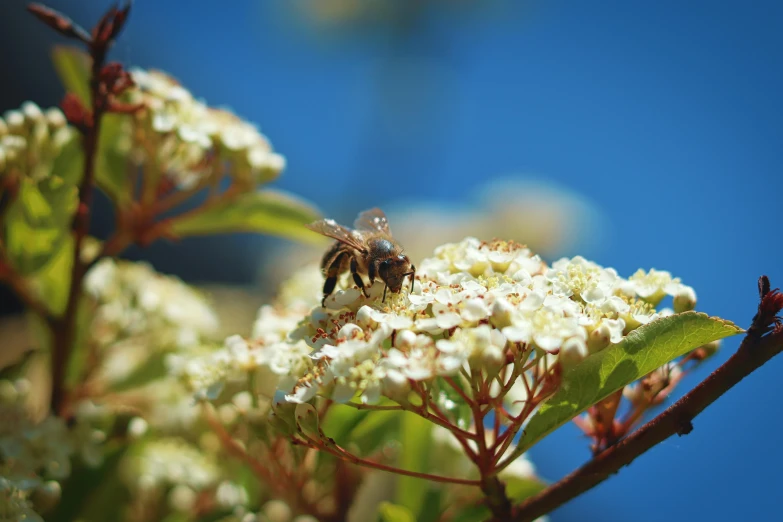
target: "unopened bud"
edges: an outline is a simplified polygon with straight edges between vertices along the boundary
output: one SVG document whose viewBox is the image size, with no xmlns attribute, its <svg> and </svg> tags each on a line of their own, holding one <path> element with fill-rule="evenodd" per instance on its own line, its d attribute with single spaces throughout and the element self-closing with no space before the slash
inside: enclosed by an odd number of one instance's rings
<svg viewBox="0 0 783 522">
<path fill-rule="evenodd" d="M 15 110 L 10 110 L 5 113 L 3 117 L 6 123 L 9 133 L 14 134 L 20 134 L 24 132 L 25 118 L 21 111 Z"/>
<path fill-rule="evenodd" d="M 693 310 L 695 307 L 697 300 L 695 292 L 691 287 L 683 285 L 674 297 L 673 302 L 674 311 L 677 313 Z"/>
<path fill-rule="evenodd" d="M 168 502 L 170 507 L 177 512 L 189 512 L 195 504 L 197 499 L 197 495 L 195 491 L 186 485 L 181 484 L 174 487 L 168 495 Z"/>
<path fill-rule="evenodd" d="M 31 390 L 32 386 L 29 380 L 23 378 L 15 380 L 14 385 L 19 396 L 21 398 L 27 397 Z"/>
<path fill-rule="evenodd" d="M 52 130 L 63 128 L 67 125 L 67 121 L 63 113 L 60 109 L 56 107 L 51 107 L 45 112 L 45 116 L 47 121 L 49 125 Z"/>
<path fill-rule="evenodd" d="M 21 105 L 20 110 L 28 122 L 36 123 L 40 122 L 44 120 L 44 115 L 42 111 L 38 105 L 31 101 L 26 101 Z"/>
<path fill-rule="evenodd" d="M 608 325 L 602 322 L 589 334 L 587 342 L 587 347 L 590 354 L 598 353 L 604 349 L 610 344 L 611 338 L 611 330 Z"/>
<path fill-rule="evenodd" d="M 492 307 L 490 320 L 493 326 L 499 329 L 512 325 L 511 318 L 514 307 L 505 299 L 500 298 L 495 301 Z"/>
<path fill-rule="evenodd" d="M 16 162 L 20 158 L 27 147 L 27 141 L 23 137 L 13 134 L 9 134 L 0 138 L 0 146 L 5 150 L 5 158 L 6 164 L 11 164 Z"/>
<path fill-rule="evenodd" d="M 262 511 L 269 520 L 271 522 L 290 522 L 292 515 L 292 510 L 283 500 L 270 500 L 262 507 Z"/>
<path fill-rule="evenodd" d="M 129 421 L 127 432 L 129 436 L 133 439 L 138 439 L 145 435 L 148 429 L 148 424 L 145 419 L 139 417 L 135 417 Z"/>
<path fill-rule="evenodd" d="M 719 350 L 721 342 L 720 340 L 716 340 L 701 346 L 696 349 L 692 352 L 694 358 L 699 361 L 702 361 L 714 355 Z"/>
<path fill-rule="evenodd" d="M 564 370 L 566 370 L 575 366 L 582 362 L 588 354 L 588 350 L 587 346 L 583 340 L 577 337 L 573 337 L 566 340 L 560 348 L 558 359 Z"/>
<path fill-rule="evenodd" d="M 61 499 L 62 491 L 60 484 L 55 481 L 47 481 L 36 488 L 33 493 L 32 500 L 36 510 L 43 513 L 49 511 L 57 505 Z"/>
</svg>

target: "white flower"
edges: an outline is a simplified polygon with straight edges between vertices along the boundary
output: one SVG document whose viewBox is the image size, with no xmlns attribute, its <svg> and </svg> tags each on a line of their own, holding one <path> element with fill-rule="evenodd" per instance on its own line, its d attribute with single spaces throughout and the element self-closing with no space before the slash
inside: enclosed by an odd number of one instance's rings
<svg viewBox="0 0 783 522">
<path fill-rule="evenodd" d="M 579 255 L 569 260 L 564 258 L 554 263 L 551 269 L 547 271 L 546 277 L 552 284 L 552 295 L 564 296 L 568 297 L 573 296 L 589 304 L 599 304 L 612 295 L 618 278 L 616 272 L 611 269 L 605 269 L 594 263 L 587 261 Z"/>
<path fill-rule="evenodd" d="M 666 313 L 627 290 L 635 284 L 620 278 L 615 271 L 578 257 L 560 260 L 549 269 L 523 245 L 501 241 L 483 242 L 471 238 L 438 247 L 434 256 L 420 261 L 413 292 L 405 290 L 382 301 L 383 284 L 372 285 L 366 298 L 347 276 L 339 289 L 326 299 L 326 307 L 319 306 L 321 282 L 316 268 L 310 267 L 285 285 L 279 301 L 261 308 L 254 330 L 255 340 L 236 339 L 233 353 L 225 355 L 225 372 L 215 372 L 215 362 L 198 363 L 191 379 L 210 386 L 256 367 L 277 377 L 278 395 L 293 403 L 306 402 L 319 394 L 340 402 L 355 400 L 371 403 L 385 397 L 402 397 L 418 382 L 483 372 L 500 377 L 490 384 L 489 394 L 499 394 L 507 365 L 521 363 L 539 373 L 579 364 L 589 354 L 621 341 L 629 331 Z M 520 376 L 506 398 L 514 411 L 526 400 L 527 391 L 519 388 Z M 688 301 L 689 293 L 680 288 L 678 295 Z M 527 365 L 533 357 L 539 358 L 535 364 Z"/>
</svg>

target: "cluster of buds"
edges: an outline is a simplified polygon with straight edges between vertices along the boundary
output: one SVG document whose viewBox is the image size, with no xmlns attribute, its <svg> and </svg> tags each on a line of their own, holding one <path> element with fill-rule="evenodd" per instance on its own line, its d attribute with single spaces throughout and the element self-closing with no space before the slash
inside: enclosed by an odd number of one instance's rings
<svg viewBox="0 0 783 522">
<path fill-rule="evenodd" d="M 219 325 L 216 313 L 203 295 L 175 277 L 160 275 L 148 264 L 119 261 L 106 257 L 96 264 L 86 276 L 84 286 L 86 294 L 92 298 L 95 307 L 90 328 L 90 338 L 101 354 L 100 378 L 108 383 L 120 381 L 153 356 L 155 352 L 174 351 L 186 352 L 200 349 L 215 337 Z"/>
<path fill-rule="evenodd" d="M 55 162 L 65 147 L 72 143 L 76 136 L 75 130 L 69 126 L 63 112 L 56 107 L 43 111 L 34 103 L 29 101 L 22 104 L 19 110 L 7 111 L 0 120 L 0 179 L 6 180 L 24 177 L 39 181 L 52 175 Z"/>
<path fill-rule="evenodd" d="M 212 108 L 199 100 L 172 78 L 163 72 L 134 69 L 130 72 L 136 87 L 128 92 L 129 104 L 143 108 L 135 113 L 135 138 L 132 157 L 139 163 L 150 162 L 163 172 L 181 189 L 189 189 L 219 180 L 228 163 L 231 178 L 240 188 L 251 189 L 278 176 L 285 166 L 285 159 L 273 151 L 267 138 L 255 127 L 227 110 Z"/>
<path fill-rule="evenodd" d="M 56 505 L 60 497 L 60 481 L 70 477 L 72 468 L 72 459 L 78 457 L 85 465 L 96 466 L 102 462 L 102 452 L 100 448 L 106 436 L 100 425 L 104 418 L 101 410 L 88 402 L 80 403 L 76 410 L 72 427 L 68 427 L 63 419 L 49 414 L 42 418 L 34 413 L 31 403 L 31 382 L 25 379 L 12 380 L 0 380 L 0 474 L 0 520 L 41 520 L 36 513 L 45 511 Z"/>
</svg>

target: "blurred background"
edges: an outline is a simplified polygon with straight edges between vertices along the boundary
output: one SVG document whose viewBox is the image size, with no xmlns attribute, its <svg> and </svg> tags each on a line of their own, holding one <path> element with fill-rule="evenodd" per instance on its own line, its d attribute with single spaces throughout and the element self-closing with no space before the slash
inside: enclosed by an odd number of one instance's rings
<svg viewBox="0 0 783 522">
<path fill-rule="evenodd" d="M 554 0 L 320 0 L 260 1 L 136 0 L 129 25 L 111 56 L 128 64 L 165 70 L 213 106 L 227 106 L 262 129 L 289 164 L 276 186 L 312 201 L 327 215 L 349 225 L 358 211 L 378 205 L 388 212 L 394 232 L 415 260 L 426 255 L 434 245 L 468 236 L 516 238 L 550 259 L 581 254 L 628 276 L 640 267 L 669 270 L 699 292 L 699 310 L 748 325 L 757 305 L 756 278 L 765 272 L 776 286 L 783 284 L 780 231 L 781 164 L 783 145 L 783 3 L 776 1 L 563 2 Z M 623 521 L 778 519 L 783 460 L 778 438 L 783 422 L 777 408 L 783 359 L 778 357 L 698 417 L 691 435 L 666 441 L 606 483 L 551 514 L 554 522 L 577 520 Z M 157 269 L 197 283 L 238 285 L 267 296 L 286 273 L 321 253 L 263 238 L 237 235 L 129 251 L 128 258 L 150 260 Z M 56 104 L 63 94 L 48 57 L 52 44 L 63 43 L 25 12 L 22 0 L 0 1 L 0 112 L 32 99 L 43 107 Z M 569 424 L 530 452 L 543 478 L 557 480 L 589 458 L 588 442 Z M 47 3 L 89 27 L 110 3 L 105 1 L 51 0 Z M 680 385 L 679 396 L 736 350 L 740 339 L 730 339 L 718 356 Z M 8 292 L 0 295 L 6 316 L 18 309 Z M 108 219 L 97 219 L 95 234 L 106 235 Z"/>
</svg>

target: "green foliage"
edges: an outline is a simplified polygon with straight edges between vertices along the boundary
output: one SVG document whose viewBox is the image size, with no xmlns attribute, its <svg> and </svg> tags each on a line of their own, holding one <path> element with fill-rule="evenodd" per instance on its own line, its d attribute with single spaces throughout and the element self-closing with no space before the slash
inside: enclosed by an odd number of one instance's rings
<svg viewBox="0 0 783 522">
<path fill-rule="evenodd" d="M 30 275 L 44 267 L 62 247 L 69 236 L 69 226 L 78 201 L 77 188 L 60 177 L 48 177 L 38 182 L 24 177 L 20 182 L 18 196 L 10 206 L 4 220 L 7 253 L 15 268 L 24 275 Z"/>
<path fill-rule="evenodd" d="M 535 478 L 509 477 L 504 476 L 502 480 L 506 486 L 506 494 L 512 501 L 521 502 L 530 497 L 542 491 L 546 488 L 546 484 L 540 480 Z"/>
<path fill-rule="evenodd" d="M 428 472 L 430 467 L 429 458 L 432 441 L 431 433 L 433 426 L 428 420 L 407 412 L 402 418 L 402 424 L 400 436 L 401 451 L 399 460 L 399 467 L 406 470 L 420 472 Z M 397 485 L 396 503 L 406 507 L 413 513 L 419 513 L 423 506 L 426 495 L 430 485 L 426 480 L 407 476 L 398 476 Z"/>
<path fill-rule="evenodd" d="M 360 410 L 341 404 L 334 404 L 330 408 L 328 413 L 322 424 L 322 429 L 327 436 L 334 439 L 338 445 L 343 446 L 350 444 L 358 447 L 361 454 L 368 454 L 376 450 L 385 442 L 394 438 L 398 434 L 403 412 L 390 410 L 386 411 L 376 411 Z"/>
<path fill-rule="evenodd" d="M 275 235 L 311 242 L 318 242 L 322 238 L 306 229 L 303 225 L 319 218 L 317 211 L 307 203 L 292 196 L 271 190 L 266 190 L 245 194 L 220 202 L 174 220 L 170 232 L 179 237 L 212 234 L 220 234 L 240 232 L 251 232 Z"/>
<path fill-rule="evenodd" d="M 514 455 L 521 455 L 546 435 L 614 392 L 641 378 L 670 361 L 704 344 L 740 333 L 744 330 L 730 322 L 695 312 L 685 312 L 656 320 L 633 331 L 620 342 L 588 358 L 565 373 L 560 390 L 542 406 L 529 422 Z"/>
<path fill-rule="evenodd" d="M 397 505 L 388 502 L 384 502 L 379 505 L 378 514 L 378 522 L 415 522 L 416 518 L 411 510 L 403 506 Z"/>
<path fill-rule="evenodd" d="M 95 168 L 95 183 L 117 206 L 124 207 L 131 201 L 133 193 L 128 174 L 129 168 L 139 168 L 137 167 L 129 167 L 128 153 L 120 146 L 122 140 L 126 139 L 129 132 L 125 127 L 130 116 L 122 114 L 105 114 L 102 119 Z"/>
<path fill-rule="evenodd" d="M 112 384 L 111 389 L 115 392 L 120 392 L 129 390 L 135 388 L 141 387 L 165 376 L 167 369 L 165 363 L 165 359 L 168 352 L 159 352 L 153 354 L 142 364 L 121 381 Z"/>
<path fill-rule="evenodd" d="M 47 514 L 46 518 L 47 522 L 70 522 L 78 520 L 82 522 L 103 522 L 109 519 L 120 519 L 122 507 L 127 504 L 130 499 L 130 492 L 121 482 L 119 474 L 119 465 L 130 446 L 121 445 L 107 452 L 103 464 L 97 468 L 93 468 L 83 465 L 75 467 L 70 477 L 62 483 L 62 498 L 54 512 Z"/>
<path fill-rule="evenodd" d="M 91 64 L 89 56 L 85 52 L 78 48 L 69 46 L 56 46 L 52 53 L 53 62 L 57 73 L 66 90 L 76 95 L 85 106 L 89 106 L 90 102 L 89 77 Z"/>
</svg>

